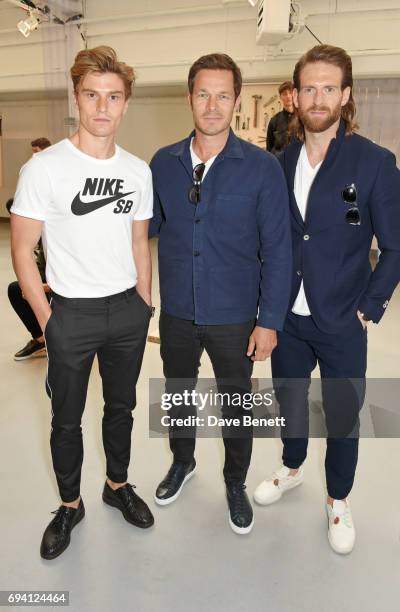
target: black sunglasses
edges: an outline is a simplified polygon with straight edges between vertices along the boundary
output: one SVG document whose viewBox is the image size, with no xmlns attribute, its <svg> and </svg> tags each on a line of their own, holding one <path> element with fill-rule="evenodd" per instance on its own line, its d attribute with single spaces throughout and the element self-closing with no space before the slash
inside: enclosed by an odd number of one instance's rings
<svg viewBox="0 0 400 612">
<path fill-rule="evenodd" d="M 346 222 L 352 225 L 361 225 L 361 219 L 359 211 L 357 204 L 357 192 L 356 187 L 353 182 L 352 184 L 345 186 L 342 192 L 342 200 L 351 207 L 347 211 L 345 218 Z"/>
<path fill-rule="evenodd" d="M 189 191 L 189 198 L 190 202 L 197 205 L 200 201 L 201 183 L 205 169 L 205 163 L 201 163 L 196 165 L 193 169 L 192 178 L 193 184 Z"/>
</svg>

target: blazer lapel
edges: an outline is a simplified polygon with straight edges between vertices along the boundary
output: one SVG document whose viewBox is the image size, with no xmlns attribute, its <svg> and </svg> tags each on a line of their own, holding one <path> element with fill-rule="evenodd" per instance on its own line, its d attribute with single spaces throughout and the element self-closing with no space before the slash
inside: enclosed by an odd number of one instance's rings
<svg viewBox="0 0 400 612">
<path fill-rule="evenodd" d="M 292 214 L 295 220 L 303 230 L 304 224 L 294 193 L 294 182 L 297 163 L 303 143 L 295 138 L 284 151 L 284 172 L 287 180 L 289 195 L 289 201 Z"/>
<path fill-rule="evenodd" d="M 311 187 L 308 200 L 305 219 L 305 223 L 308 229 L 320 229 L 326 227 L 337 221 L 337 207 L 334 206 L 334 200 L 332 192 L 332 177 L 330 171 L 334 165 L 341 145 L 345 136 L 345 122 L 341 120 L 336 136 L 330 143 L 325 157 Z"/>
</svg>

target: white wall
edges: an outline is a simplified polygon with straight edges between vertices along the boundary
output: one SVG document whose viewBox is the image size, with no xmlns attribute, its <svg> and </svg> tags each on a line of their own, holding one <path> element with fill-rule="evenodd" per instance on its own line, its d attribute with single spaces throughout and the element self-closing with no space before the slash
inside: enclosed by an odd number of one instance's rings
<svg viewBox="0 0 400 612">
<path fill-rule="evenodd" d="M 284 43 L 273 54 L 266 49 L 255 45 L 256 11 L 244 0 L 86 0 L 87 14 L 83 24 L 90 46 L 107 43 L 114 46 L 123 58 L 138 69 L 139 85 L 185 83 L 188 67 L 201 54 L 217 50 L 231 54 L 239 63 L 247 80 L 278 80 L 291 74 L 295 60 L 316 41 L 307 31 Z M 398 36 L 400 19 L 400 0 L 300 0 L 308 25 L 322 41 L 345 47 L 353 56 L 355 77 L 399 76 L 400 71 L 400 45 Z M 0 91 L 22 91 L 66 87 L 69 59 L 64 39 L 74 38 L 73 46 L 77 44 L 76 26 L 42 26 L 26 40 L 16 31 L 15 24 L 21 17 L 22 10 L 0 1 Z"/>
<path fill-rule="evenodd" d="M 185 96 L 165 98 L 160 97 L 150 98 L 138 98 L 133 100 L 129 107 L 118 135 L 117 141 L 123 147 L 149 162 L 154 153 L 161 147 L 170 144 L 186 137 L 192 129 L 192 116 Z"/>
<path fill-rule="evenodd" d="M 60 140 L 66 133 L 63 123 L 63 119 L 66 113 L 67 104 L 65 99 L 25 99 L 21 100 L 9 99 L 5 101 L 0 99 L 0 112 L 2 120 L 3 184 L 0 188 L 0 216 L 9 216 L 5 208 L 5 204 L 8 198 L 13 197 L 20 167 L 27 161 L 31 155 L 30 143 L 33 139 L 44 136 L 49 138 L 53 142 Z"/>
<path fill-rule="evenodd" d="M 148 161 L 156 149 L 185 136 L 191 128 L 191 116 L 183 95 L 189 66 L 199 55 L 217 50 L 229 53 L 239 63 L 248 82 L 278 83 L 291 75 L 295 60 L 316 42 L 307 31 L 283 43 L 272 55 L 270 50 L 255 45 L 256 11 L 244 0 L 86 0 L 87 12 L 82 28 L 86 31 L 89 47 L 104 43 L 114 46 L 123 59 L 135 66 L 137 73 L 137 92 L 143 95 L 133 101 L 119 135 L 120 144 Z M 69 113 L 65 97 L 71 58 L 81 43 L 75 26 L 42 26 L 25 40 L 16 29 L 16 22 L 25 15 L 20 9 L 0 0 L 0 112 L 3 116 L 3 148 L 4 186 L 0 190 L 0 216 L 4 214 L 4 201 L 13 194 L 19 167 L 30 154 L 29 141 L 35 137 L 46 135 L 54 142 L 67 134 L 63 121 Z M 355 77 L 384 77 L 400 75 L 400 43 L 398 39 L 400 20 L 400 0 L 301 0 L 303 12 L 308 15 L 307 24 L 322 41 L 342 45 L 353 55 Z M 41 92 L 42 100 L 34 99 Z"/>
<path fill-rule="evenodd" d="M 0 101 L 0 112 L 3 116 L 3 187 L 0 187 L 0 217 L 8 217 L 5 207 L 6 200 L 13 196 L 20 168 L 31 155 L 30 141 L 40 136 L 46 136 L 54 143 L 68 135 L 68 129 L 64 127 L 63 120 L 67 113 L 67 99 L 50 100 L 14 100 Z M 191 114 L 185 96 L 175 97 L 133 98 L 120 128 L 117 141 L 124 148 L 149 162 L 157 149 L 185 137 L 192 129 Z"/>
</svg>

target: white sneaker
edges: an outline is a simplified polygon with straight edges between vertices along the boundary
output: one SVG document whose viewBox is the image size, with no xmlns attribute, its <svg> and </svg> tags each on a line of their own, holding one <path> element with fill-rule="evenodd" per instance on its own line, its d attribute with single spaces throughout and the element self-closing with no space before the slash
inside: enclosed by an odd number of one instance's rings
<svg viewBox="0 0 400 612">
<path fill-rule="evenodd" d="M 334 551 L 339 554 L 347 554 L 351 552 L 354 546 L 356 534 L 348 501 L 334 500 L 333 503 L 333 508 L 327 503 L 328 525 L 328 539 L 331 546 Z"/>
<path fill-rule="evenodd" d="M 253 496 L 256 502 L 261 505 L 269 505 L 279 500 L 284 492 L 302 484 L 304 477 L 303 467 L 301 465 L 294 476 L 289 475 L 290 470 L 287 466 L 283 466 L 271 475 L 269 480 L 264 480 L 256 489 Z"/>
</svg>

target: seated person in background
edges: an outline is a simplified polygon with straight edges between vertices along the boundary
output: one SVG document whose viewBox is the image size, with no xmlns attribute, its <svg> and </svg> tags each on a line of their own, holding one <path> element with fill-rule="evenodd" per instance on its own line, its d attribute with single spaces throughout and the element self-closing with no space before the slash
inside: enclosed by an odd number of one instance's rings
<svg viewBox="0 0 400 612">
<path fill-rule="evenodd" d="M 38 322 L 28 302 L 25 300 L 18 282 L 14 281 L 8 285 L 8 296 L 11 304 L 18 316 L 32 336 L 31 340 L 20 350 L 14 355 L 14 359 L 18 361 L 38 356 L 45 356 L 46 352 L 44 338 Z M 48 297 L 50 289 L 45 280 L 45 259 L 41 240 L 40 240 L 35 251 L 36 262 L 43 282 L 43 287 Z M 13 202 L 13 198 L 7 201 L 6 207 L 9 213 Z"/>
<path fill-rule="evenodd" d="M 13 308 L 31 335 L 31 340 L 20 350 L 14 356 L 14 360 L 24 360 L 36 356 L 46 356 L 46 351 L 45 344 L 42 332 L 35 316 L 28 302 L 25 300 L 18 282 L 16 281 L 9 284 L 8 289 L 8 297 Z M 45 274 L 45 259 L 41 239 L 35 250 L 35 256 L 40 275 L 42 279 L 45 292 L 49 296 L 50 289 L 46 283 Z M 50 146 L 51 142 L 45 137 L 35 139 L 31 142 L 32 154 L 37 153 Z M 11 198 L 5 205 L 9 213 L 13 202 Z"/>
<path fill-rule="evenodd" d="M 289 143 L 289 124 L 293 116 L 293 105 L 292 94 L 293 86 L 291 81 L 284 81 L 278 89 L 281 102 L 283 106 L 283 110 L 274 115 L 268 124 L 267 133 L 266 147 L 268 151 L 276 155 L 286 147 Z"/>
</svg>

